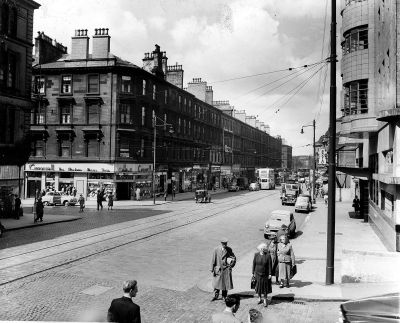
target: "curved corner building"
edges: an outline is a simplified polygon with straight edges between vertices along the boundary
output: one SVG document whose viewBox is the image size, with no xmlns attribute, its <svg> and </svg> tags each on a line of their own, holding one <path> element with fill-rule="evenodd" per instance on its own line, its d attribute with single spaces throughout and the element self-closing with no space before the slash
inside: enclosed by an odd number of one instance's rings
<svg viewBox="0 0 400 323">
<path fill-rule="evenodd" d="M 351 175 L 354 180 L 351 199 L 355 194 L 360 196 L 362 207 L 361 216 L 373 226 L 377 233 L 390 251 L 400 251 L 400 108 L 400 95 L 397 68 L 399 62 L 397 58 L 397 22 L 400 5 L 400 0 L 342 0 L 342 19 L 341 40 L 342 50 L 341 72 L 343 86 L 341 96 L 341 106 L 342 116 L 339 120 L 338 133 L 338 171 Z"/>
</svg>

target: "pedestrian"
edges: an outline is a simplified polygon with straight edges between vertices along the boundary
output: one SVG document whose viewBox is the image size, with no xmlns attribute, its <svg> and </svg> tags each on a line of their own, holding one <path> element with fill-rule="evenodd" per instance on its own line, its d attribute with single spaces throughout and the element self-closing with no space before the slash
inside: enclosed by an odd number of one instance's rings
<svg viewBox="0 0 400 323">
<path fill-rule="evenodd" d="M 18 219 L 19 219 L 21 215 L 22 217 L 21 200 L 18 195 L 15 195 L 15 218 Z"/>
<path fill-rule="evenodd" d="M 291 269 L 295 264 L 295 258 L 292 246 L 289 241 L 286 235 L 282 235 L 279 240 L 277 251 L 279 265 L 279 272 L 280 288 L 284 288 L 284 280 L 286 287 L 290 287 L 289 285 L 291 273 Z"/>
<path fill-rule="evenodd" d="M 252 308 L 249 311 L 249 315 L 248 322 L 251 323 L 263 323 L 263 317 L 261 312 L 256 309 Z"/>
<path fill-rule="evenodd" d="M 113 204 L 114 198 L 112 193 L 111 192 L 108 196 L 108 210 L 113 209 Z"/>
<path fill-rule="evenodd" d="M 99 209 L 103 210 L 103 204 L 102 206 L 103 198 L 104 198 L 103 191 L 100 191 L 98 188 L 97 193 L 97 209 L 99 212 Z"/>
<path fill-rule="evenodd" d="M 279 284 L 279 279 L 278 281 L 279 273 L 278 267 L 277 248 L 278 242 L 277 235 L 274 235 L 270 241 L 268 245 L 268 251 L 271 258 L 272 270 L 272 276 L 275 276 L 275 280 L 277 285 Z"/>
<path fill-rule="evenodd" d="M 140 199 L 140 193 L 141 191 L 139 185 L 136 189 L 136 198 L 138 202 Z"/>
<path fill-rule="evenodd" d="M 164 201 L 166 201 L 168 196 L 168 194 L 167 187 L 164 192 Z"/>
<path fill-rule="evenodd" d="M 282 224 L 280 229 L 278 230 L 276 235 L 277 241 L 280 241 L 280 236 L 284 235 L 288 236 L 288 226 L 284 224 Z"/>
<path fill-rule="evenodd" d="M 175 197 L 176 191 L 176 187 L 177 186 L 173 185 L 172 192 L 172 199 L 176 198 Z"/>
<path fill-rule="evenodd" d="M 41 197 L 39 197 L 36 203 L 36 219 L 33 221 L 36 222 L 38 221 L 43 222 L 44 209 L 44 205 Z"/>
<path fill-rule="evenodd" d="M 355 214 L 357 215 L 359 213 L 360 209 L 360 201 L 357 195 L 356 194 L 354 200 L 353 198 L 353 203 L 352 205 L 354 209 Z"/>
<path fill-rule="evenodd" d="M 73 196 L 76 197 L 77 191 L 76 187 L 73 187 Z"/>
<path fill-rule="evenodd" d="M 271 258 L 269 254 L 268 246 L 266 243 L 262 243 L 257 247 L 258 251 L 254 255 L 253 260 L 252 271 L 252 275 L 255 279 L 256 283 L 255 286 L 255 290 L 259 297 L 258 304 L 264 303 L 264 307 L 268 307 L 267 299 L 267 295 L 272 292 L 272 285 L 271 281 L 272 273 L 272 263 Z M 264 295 L 264 299 L 262 301 L 262 295 Z"/>
<path fill-rule="evenodd" d="M 220 313 L 216 313 L 212 315 L 212 322 L 215 323 L 241 323 L 241 321 L 234 316 L 236 315 L 234 315 L 237 311 L 240 305 L 240 301 L 238 297 L 230 296 L 229 296 L 225 298 L 225 305 L 226 307 L 224 311 Z"/>
<path fill-rule="evenodd" d="M 222 298 L 225 299 L 229 290 L 233 289 L 232 273 L 232 269 L 236 262 L 236 257 L 233 252 L 233 251 L 228 245 L 228 238 L 221 238 L 221 246 L 217 247 L 214 249 L 211 261 L 211 267 L 210 269 L 213 275 L 213 280 L 214 296 L 211 301 L 214 301 L 218 299 L 220 290 L 222 291 Z"/>
<path fill-rule="evenodd" d="M 123 295 L 121 298 L 113 299 L 107 314 L 107 322 L 130 323 L 141 323 L 140 308 L 138 305 L 133 302 L 132 298 L 136 296 L 138 291 L 137 282 L 136 280 L 128 280 L 123 282 Z"/>
<path fill-rule="evenodd" d="M 80 208 L 79 212 L 84 212 L 85 204 L 85 197 L 84 199 L 83 194 L 80 194 L 80 196 L 78 200 Z"/>
<path fill-rule="evenodd" d="M 328 205 L 328 196 L 327 192 L 323 194 L 325 195 L 323 197 L 324 199 L 325 205 Z"/>
</svg>

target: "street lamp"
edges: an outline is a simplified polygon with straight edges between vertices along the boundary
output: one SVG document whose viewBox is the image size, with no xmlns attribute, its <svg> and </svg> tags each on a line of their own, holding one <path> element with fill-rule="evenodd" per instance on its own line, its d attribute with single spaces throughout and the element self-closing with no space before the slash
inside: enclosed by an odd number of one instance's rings
<svg viewBox="0 0 400 323">
<path fill-rule="evenodd" d="M 174 131 L 172 127 L 172 124 L 167 123 L 162 119 L 158 117 L 154 114 L 153 117 L 153 180 L 152 184 L 153 196 L 153 204 L 156 204 L 155 200 L 156 196 L 155 191 L 155 174 L 156 156 L 156 127 L 164 127 L 168 126 L 168 132 L 172 134 Z M 162 122 L 162 124 L 157 124 L 157 120 L 163 121 Z"/>
<path fill-rule="evenodd" d="M 316 181 L 315 177 L 316 171 L 316 159 L 315 140 L 315 132 L 316 126 L 315 119 L 314 119 L 312 124 L 302 126 L 301 128 L 301 132 L 299 133 L 303 134 L 304 132 L 303 128 L 312 126 L 313 128 L 313 176 L 312 195 L 312 200 L 314 204 L 315 202 L 315 187 Z"/>
</svg>

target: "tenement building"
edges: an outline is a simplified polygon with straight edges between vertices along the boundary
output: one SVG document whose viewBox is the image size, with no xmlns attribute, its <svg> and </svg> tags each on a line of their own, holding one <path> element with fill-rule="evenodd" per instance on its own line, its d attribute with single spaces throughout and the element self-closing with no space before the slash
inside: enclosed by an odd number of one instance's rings
<svg viewBox="0 0 400 323">
<path fill-rule="evenodd" d="M 389 1 L 366 0 L 362 1 L 345 0 L 342 9 L 342 77 L 343 81 L 342 100 L 342 116 L 338 130 L 339 137 L 338 156 L 338 170 L 354 177 L 353 194 L 359 195 L 361 200 L 361 216 L 373 226 L 378 234 L 390 249 L 400 251 L 400 141 L 400 89 L 398 67 L 400 62 L 398 56 L 398 25 L 400 2 L 395 0 Z M 353 158 L 349 159 L 349 152 L 353 152 Z M 341 150 L 346 156 L 341 159 Z"/>
<path fill-rule="evenodd" d="M 20 194 L 19 189 L 22 185 L 23 173 L 21 177 L 22 167 L 29 158 L 29 118 L 31 107 L 31 97 L 32 39 L 33 14 L 35 9 L 39 8 L 39 4 L 30 0 L 18 0 L 12 1 L 0 0 L 0 200 L 2 205 L 10 194 Z"/>
<path fill-rule="evenodd" d="M 176 187 L 181 192 L 208 185 L 219 187 L 228 176 L 254 175 L 254 168 L 281 165 L 281 140 L 274 137 L 241 121 L 213 106 L 213 89 L 199 78 L 190 82 L 187 89 L 183 89 L 183 67 L 177 64 L 169 66 L 167 56 L 157 44 L 153 53 L 145 53 L 141 67 L 122 59 L 110 52 L 110 37 L 108 28 L 95 29 L 92 39 L 92 53 L 89 53 L 89 38 L 87 30 L 76 30 L 69 54 L 62 44 L 54 44 L 50 38 L 42 33 L 36 38 L 35 63 L 33 68 L 35 89 L 34 102 L 31 119 L 32 154 L 25 168 L 26 196 L 32 198 L 37 190 L 48 190 L 65 191 L 74 186 L 78 194 L 83 194 L 88 198 L 95 198 L 97 190 L 101 188 L 114 193 L 117 199 L 133 199 L 138 186 L 145 194 L 152 195 L 152 176 L 154 170 L 156 193 Z M 229 174 L 221 172 L 224 167 L 229 168 Z"/>
</svg>

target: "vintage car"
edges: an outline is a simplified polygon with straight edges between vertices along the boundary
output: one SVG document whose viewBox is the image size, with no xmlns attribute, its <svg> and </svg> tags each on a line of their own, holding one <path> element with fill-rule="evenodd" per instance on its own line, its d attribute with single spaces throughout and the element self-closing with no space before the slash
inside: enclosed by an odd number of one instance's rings
<svg viewBox="0 0 400 323">
<path fill-rule="evenodd" d="M 398 293 L 394 293 L 354 300 L 348 301 L 341 304 L 340 308 L 342 317 L 339 318 L 339 322 L 351 323 L 352 322 L 363 322 L 367 323 L 370 322 L 379 323 L 400 322 L 400 294 Z"/>
<path fill-rule="evenodd" d="M 249 191 L 256 191 L 260 190 L 260 184 L 258 182 L 254 182 L 250 184 L 249 187 Z"/>
<path fill-rule="evenodd" d="M 311 205 L 310 198 L 306 196 L 300 196 L 296 199 L 295 208 L 295 212 L 310 212 L 312 207 Z"/>
<path fill-rule="evenodd" d="M 64 206 L 71 205 L 76 205 L 78 202 L 76 197 L 68 195 L 63 195 L 59 192 L 53 191 L 49 192 L 48 192 L 43 196 L 42 197 L 42 201 L 45 206 L 50 205 L 66 205 Z"/>
<path fill-rule="evenodd" d="M 284 189 L 284 193 L 282 195 L 282 205 L 289 205 L 287 204 L 295 205 L 296 201 L 297 198 L 300 192 L 300 188 L 298 184 L 286 184 Z"/>
<path fill-rule="evenodd" d="M 288 229 L 287 228 L 289 238 L 294 237 L 296 230 L 296 223 L 292 212 L 288 210 L 273 210 L 270 217 L 265 224 L 264 231 L 264 238 L 269 239 L 276 235 L 279 230 L 281 229 L 282 225 L 286 225 Z"/>
<path fill-rule="evenodd" d="M 196 190 L 195 195 L 195 199 L 196 203 L 201 202 L 211 202 L 211 196 L 208 190 L 202 189 L 198 190 Z"/>
</svg>

